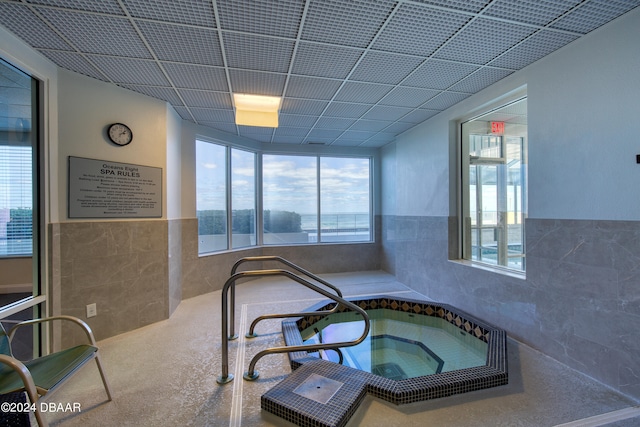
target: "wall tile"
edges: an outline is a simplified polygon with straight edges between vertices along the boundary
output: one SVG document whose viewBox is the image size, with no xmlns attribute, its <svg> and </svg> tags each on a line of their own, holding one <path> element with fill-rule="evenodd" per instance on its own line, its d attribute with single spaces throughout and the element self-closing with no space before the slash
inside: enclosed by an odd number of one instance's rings
<svg viewBox="0 0 640 427">
<path fill-rule="evenodd" d="M 640 350 L 637 328 L 640 323 L 640 222 L 579 220 L 528 219 L 526 223 L 527 237 L 527 266 L 526 279 L 516 278 L 449 261 L 456 254 L 457 236 L 455 220 L 439 217 L 401 217 L 385 216 L 383 220 L 381 265 L 390 265 L 398 280 L 434 300 L 450 304 L 506 329 L 509 334 L 560 361 L 636 398 L 640 398 L 640 370 L 637 355 Z"/>
</svg>

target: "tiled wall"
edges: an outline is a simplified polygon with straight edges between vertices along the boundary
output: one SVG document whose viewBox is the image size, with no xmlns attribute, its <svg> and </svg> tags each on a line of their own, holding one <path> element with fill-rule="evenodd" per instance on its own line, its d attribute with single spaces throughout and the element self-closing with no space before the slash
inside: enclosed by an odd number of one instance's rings
<svg viewBox="0 0 640 427">
<path fill-rule="evenodd" d="M 92 328 L 98 340 L 168 318 L 169 313 L 168 292 L 168 243 L 167 222 L 160 220 L 144 221 L 92 222 L 74 222 L 54 224 L 51 228 L 54 245 L 52 252 L 52 284 L 54 288 L 51 294 L 57 299 L 53 302 L 54 314 L 68 314 L 85 319 Z M 97 303 L 97 316 L 86 320 L 86 304 Z M 63 343 L 76 335 L 76 327 L 67 331 L 63 328 Z"/>
<path fill-rule="evenodd" d="M 222 289 L 236 260 L 244 256 L 277 255 L 283 257 L 316 274 L 349 271 L 378 270 L 380 266 L 379 243 L 299 246 L 293 247 L 259 247 L 199 257 L 198 252 L 197 219 L 178 219 L 173 220 L 108 221 L 56 223 L 50 225 L 50 293 L 52 314 L 65 314 L 77 316 L 87 321 L 99 340 L 169 318 L 182 300 Z M 76 339 L 80 331 L 72 327 L 61 330 L 54 328 L 53 341 L 64 344 Z M 252 263 L 241 269 L 283 268 L 283 265 Z M 97 303 L 98 316 L 86 319 L 86 304 Z"/>
<path fill-rule="evenodd" d="M 527 273 L 524 280 L 464 265 L 448 260 L 450 229 L 455 230 L 455 219 L 444 217 L 404 217 L 386 216 L 383 220 L 382 263 L 390 267 L 400 281 L 436 301 L 451 304 L 507 330 L 508 334 L 538 349 L 544 353 L 635 398 L 640 398 L 640 341 L 638 333 L 640 322 L 640 222 L 624 221 L 526 220 Z"/>
</svg>

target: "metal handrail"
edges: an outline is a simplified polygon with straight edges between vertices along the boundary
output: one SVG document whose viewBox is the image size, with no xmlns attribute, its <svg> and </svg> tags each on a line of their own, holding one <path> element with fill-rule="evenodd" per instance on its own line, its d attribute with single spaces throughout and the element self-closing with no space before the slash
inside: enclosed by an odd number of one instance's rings
<svg viewBox="0 0 640 427">
<path fill-rule="evenodd" d="M 235 262 L 231 270 L 230 276 L 235 275 L 240 265 L 247 262 L 266 261 L 277 261 L 287 266 L 333 290 L 339 297 L 343 296 L 341 290 L 330 283 L 293 263 L 279 256 L 255 256 L 251 257 L 244 257 Z M 238 337 L 235 333 L 235 281 L 231 288 L 230 300 L 231 310 L 229 316 L 229 322 L 230 326 L 229 335 L 229 339 L 233 340 Z M 262 320 L 270 318 L 297 317 L 301 317 L 310 314 L 309 313 L 293 313 L 289 315 L 276 315 L 262 316 L 254 320 L 250 327 L 249 332 L 245 335 L 248 337 L 255 337 L 254 328 Z M 337 306 L 329 312 L 319 312 L 315 314 L 329 314 L 334 312 L 338 306 Z"/>
<path fill-rule="evenodd" d="M 269 348 L 256 354 L 249 364 L 248 370 L 243 377 L 248 380 L 254 380 L 260 375 L 255 369 L 256 362 L 265 355 L 272 354 L 305 351 L 309 352 L 324 349 L 335 349 L 357 345 L 366 339 L 370 329 L 370 321 L 368 315 L 363 309 L 339 296 L 335 295 L 288 271 L 275 269 L 272 270 L 244 271 L 233 275 L 225 282 L 222 293 L 222 374 L 217 379 L 218 384 L 225 384 L 233 380 L 233 375 L 229 374 L 228 351 L 229 336 L 228 331 L 228 291 L 235 286 L 235 281 L 241 278 L 248 277 L 285 276 L 331 299 L 337 303 L 345 306 L 361 314 L 365 323 L 363 333 L 357 340 L 342 342 L 276 347 Z"/>
</svg>

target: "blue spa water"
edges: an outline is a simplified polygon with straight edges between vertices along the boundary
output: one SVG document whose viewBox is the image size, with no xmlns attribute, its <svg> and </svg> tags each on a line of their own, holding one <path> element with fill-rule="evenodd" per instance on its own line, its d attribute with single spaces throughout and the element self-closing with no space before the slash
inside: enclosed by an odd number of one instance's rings
<svg viewBox="0 0 640 427">
<path fill-rule="evenodd" d="M 386 309 L 367 310 L 371 323 L 370 333 L 363 342 L 355 346 L 341 348 L 345 365 L 391 379 L 398 380 L 486 365 L 488 344 L 440 318 Z M 329 343 L 355 340 L 362 334 L 364 322 L 358 313 L 348 312 L 331 314 L 300 333 L 305 344 L 320 343 Z M 319 352 L 320 357 L 337 363 L 339 359 L 338 353 L 332 349 Z"/>
</svg>

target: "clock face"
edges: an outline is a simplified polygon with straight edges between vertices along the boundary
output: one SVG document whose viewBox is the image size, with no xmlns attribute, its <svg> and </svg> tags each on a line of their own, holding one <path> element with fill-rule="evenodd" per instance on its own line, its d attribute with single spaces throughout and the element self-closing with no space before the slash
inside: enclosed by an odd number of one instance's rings
<svg viewBox="0 0 640 427">
<path fill-rule="evenodd" d="M 108 129 L 108 135 L 111 141 L 116 144 L 122 146 L 129 144 L 132 140 L 133 135 L 131 129 L 127 126 L 121 123 L 115 123 L 110 125 Z"/>
</svg>

